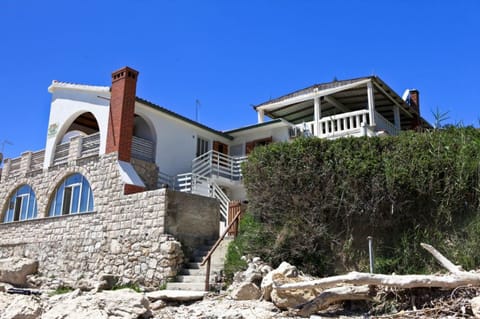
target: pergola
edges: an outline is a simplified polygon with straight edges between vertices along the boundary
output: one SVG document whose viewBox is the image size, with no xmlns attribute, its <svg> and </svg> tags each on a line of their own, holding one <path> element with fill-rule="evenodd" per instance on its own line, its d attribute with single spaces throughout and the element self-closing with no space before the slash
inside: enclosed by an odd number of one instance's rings
<svg viewBox="0 0 480 319">
<path fill-rule="evenodd" d="M 418 110 L 405 101 L 379 78 L 374 76 L 347 80 L 337 81 L 314 85 L 255 106 L 258 116 L 258 122 L 262 124 L 265 115 L 273 119 L 280 118 L 294 124 L 299 124 L 313 121 L 317 127 L 316 131 L 319 131 L 318 126 L 322 118 L 364 110 L 368 110 L 368 125 L 375 126 L 380 119 L 385 120 L 394 125 L 397 130 L 406 130 L 414 128 L 422 122 L 429 126 L 425 121 L 421 120 Z"/>
</svg>

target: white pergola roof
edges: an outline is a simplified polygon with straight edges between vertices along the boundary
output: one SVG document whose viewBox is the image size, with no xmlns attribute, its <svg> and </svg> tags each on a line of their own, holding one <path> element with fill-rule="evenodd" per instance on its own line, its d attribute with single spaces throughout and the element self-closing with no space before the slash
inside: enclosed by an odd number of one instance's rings
<svg viewBox="0 0 480 319">
<path fill-rule="evenodd" d="M 402 128 L 405 129 L 410 129 L 414 116 L 417 112 L 378 77 L 373 76 L 348 80 L 338 81 L 314 85 L 255 106 L 256 111 L 262 111 L 271 118 L 281 118 L 296 124 L 314 120 L 314 98 L 320 98 L 321 110 L 322 117 L 365 109 L 368 109 L 368 103 L 367 86 L 370 81 L 373 85 L 375 105 L 375 109 L 384 117 L 393 123 L 394 121 L 394 115 L 393 106 L 399 106 Z"/>
</svg>

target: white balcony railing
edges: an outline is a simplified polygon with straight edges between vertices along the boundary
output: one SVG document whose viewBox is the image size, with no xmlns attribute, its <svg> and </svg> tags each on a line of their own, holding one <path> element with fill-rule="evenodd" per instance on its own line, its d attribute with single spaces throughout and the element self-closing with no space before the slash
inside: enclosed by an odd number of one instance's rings
<svg viewBox="0 0 480 319">
<path fill-rule="evenodd" d="M 238 181 L 242 179 L 241 165 L 247 158 L 246 156 L 234 157 L 220 153 L 212 150 L 207 152 L 196 158 L 192 162 L 192 173 L 197 175 L 210 177 L 210 176 L 214 175 L 218 177 L 223 177 L 230 180 L 234 181 Z"/>
<path fill-rule="evenodd" d="M 375 115 L 376 129 L 378 131 L 384 131 L 388 133 L 390 135 L 396 136 L 400 133 L 400 129 L 399 129 L 392 123 L 385 118 L 379 113 L 375 111 Z"/>
<path fill-rule="evenodd" d="M 45 151 L 43 150 L 40 151 L 32 153 L 31 158 L 30 170 L 33 171 L 42 169 L 44 162 Z"/>
<path fill-rule="evenodd" d="M 81 149 L 81 157 L 85 157 L 93 155 L 97 155 L 99 153 L 100 139 L 100 133 L 96 133 L 91 135 L 82 138 Z"/>
<path fill-rule="evenodd" d="M 345 136 L 360 136 L 364 134 L 363 127 L 370 125 L 369 114 L 369 110 L 360 110 L 352 112 L 344 113 L 321 118 L 318 124 L 318 131 L 315 121 L 311 121 L 296 125 L 297 129 L 301 130 L 305 136 L 311 135 L 323 138 L 333 138 Z M 375 115 L 376 130 L 386 131 L 390 135 L 398 135 L 399 131 L 394 124 L 390 122 L 379 113 L 375 112 L 374 117 Z"/>
<path fill-rule="evenodd" d="M 67 163 L 68 161 L 99 154 L 100 138 L 99 132 L 91 135 L 82 137 L 79 136 L 74 138 L 69 142 L 63 143 L 56 146 L 53 158 L 53 166 Z M 20 157 L 12 159 L 5 159 L 4 167 L 2 171 L 2 180 L 7 178 L 24 174 L 31 172 L 40 170 L 43 168 L 45 157 L 45 150 L 41 150 L 36 152 L 26 152 Z"/>
<path fill-rule="evenodd" d="M 132 144 L 131 153 L 132 157 L 142 160 L 150 162 L 154 162 L 155 157 L 154 150 L 154 144 L 152 141 L 135 136 L 133 136 L 132 140 Z"/>
</svg>

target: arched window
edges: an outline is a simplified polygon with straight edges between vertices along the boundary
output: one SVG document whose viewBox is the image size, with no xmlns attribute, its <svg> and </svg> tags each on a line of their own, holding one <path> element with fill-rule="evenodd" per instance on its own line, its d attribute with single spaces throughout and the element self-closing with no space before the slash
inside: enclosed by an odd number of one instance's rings
<svg viewBox="0 0 480 319">
<path fill-rule="evenodd" d="M 9 199 L 7 208 L 5 214 L 4 218 L 4 222 L 9 222 L 18 221 L 36 218 L 37 216 L 37 205 L 35 195 L 32 189 L 29 185 L 23 185 L 16 190 Z"/>
<path fill-rule="evenodd" d="M 67 177 L 56 190 L 49 209 L 49 216 L 56 216 L 88 212 L 92 212 L 94 207 L 93 193 L 88 181 L 82 174 L 77 173 Z"/>
</svg>

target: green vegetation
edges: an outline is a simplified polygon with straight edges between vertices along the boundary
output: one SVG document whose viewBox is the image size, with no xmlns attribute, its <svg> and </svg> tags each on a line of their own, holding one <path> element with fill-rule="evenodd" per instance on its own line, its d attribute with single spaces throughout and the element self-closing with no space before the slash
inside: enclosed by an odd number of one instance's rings
<svg viewBox="0 0 480 319">
<path fill-rule="evenodd" d="M 65 294 L 73 291 L 74 289 L 70 287 L 58 287 L 58 288 L 50 293 L 48 294 L 51 296 L 63 294 Z"/>
<path fill-rule="evenodd" d="M 316 275 L 327 275 L 350 270 L 368 271 L 367 235 L 374 236 L 376 271 L 403 273 L 424 272 L 436 269 L 435 261 L 419 246 L 420 242 L 427 242 L 467 268 L 480 266 L 480 219 L 479 215 L 480 169 L 480 131 L 473 128 L 449 128 L 422 133 L 406 132 L 397 137 L 365 138 L 346 138 L 327 140 L 302 138 L 290 143 L 278 143 L 255 149 L 243 168 L 249 200 L 249 215 L 241 222 L 240 235 L 230 247 L 226 264 L 227 273 L 233 273 L 241 264 L 239 257 L 246 254 L 257 255 L 276 266 L 284 260 L 299 266 L 301 270 Z"/>
<path fill-rule="evenodd" d="M 114 285 L 112 288 L 112 290 L 129 289 L 131 289 L 138 293 L 140 293 L 143 291 L 137 283 L 128 283 L 130 284 Z"/>
</svg>

